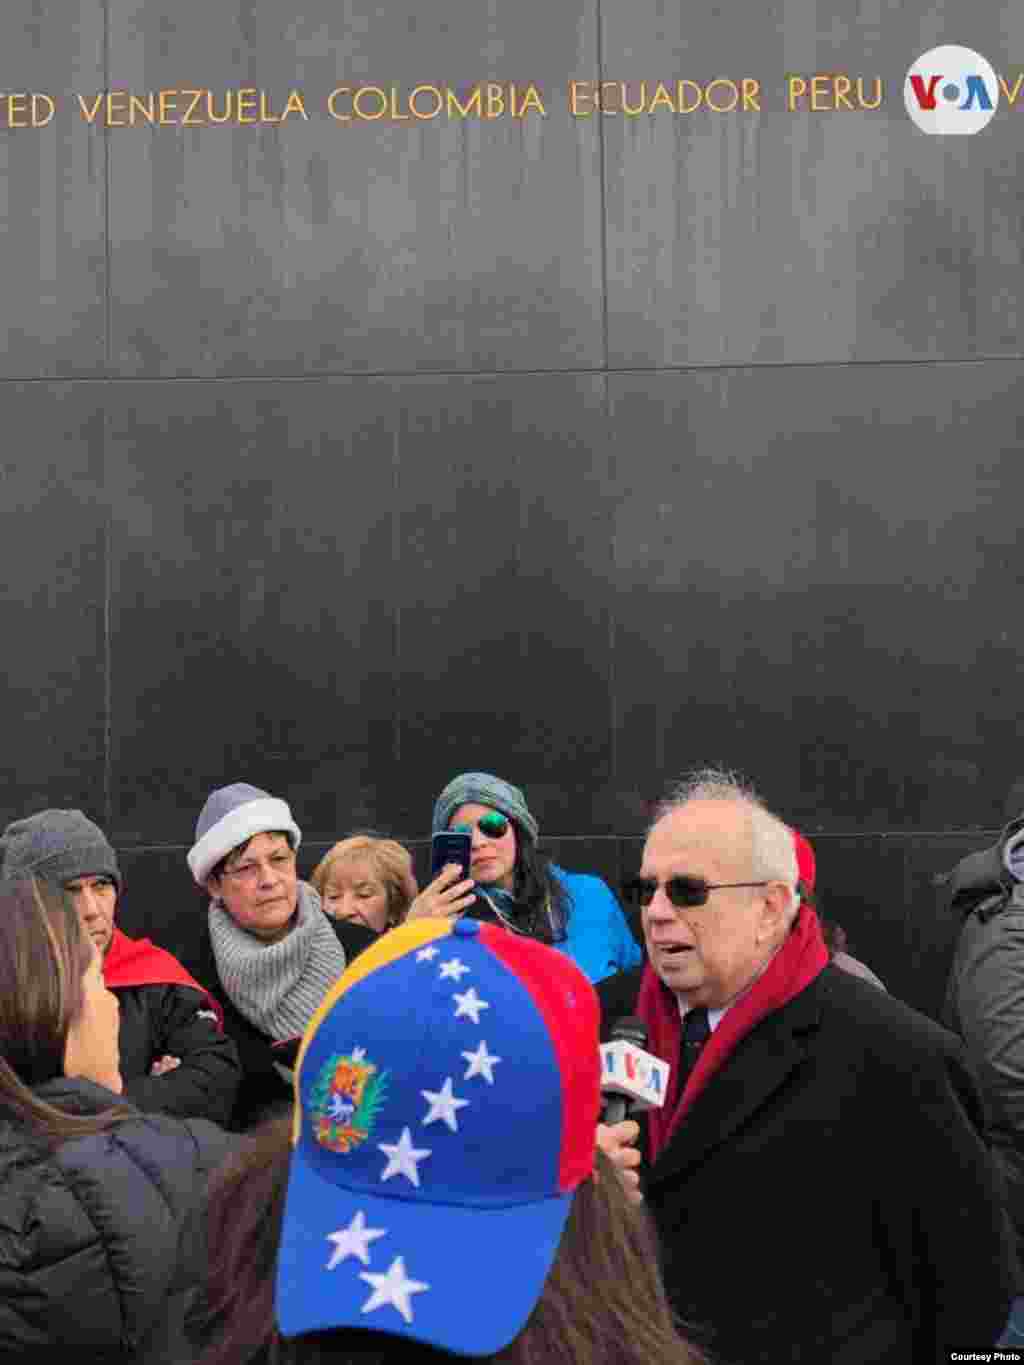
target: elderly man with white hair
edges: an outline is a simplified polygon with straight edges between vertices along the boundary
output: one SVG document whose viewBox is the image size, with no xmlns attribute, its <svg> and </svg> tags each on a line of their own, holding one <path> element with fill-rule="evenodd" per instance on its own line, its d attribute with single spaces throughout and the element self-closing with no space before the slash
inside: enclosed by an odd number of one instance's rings
<svg viewBox="0 0 1024 1365">
<path fill-rule="evenodd" d="M 816 914 L 799 900 L 793 830 L 767 810 L 750 788 L 727 772 L 702 771 L 687 779 L 658 813 L 645 842 L 640 876 L 630 888 L 641 909 L 649 965 L 599 984 L 607 1036 L 618 1017 L 638 1015 L 647 1026 L 648 1048 L 673 1067 L 665 1108 L 644 1118 L 645 1196 L 663 1243 L 666 1282 L 677 1313 L 707 1334 L 706 1342 L 721 1365 L 790 1362 L 849 1365 L 940 1361 L 957 1349 L 991 1349 L 1006 1321 L 1015 1270 L 1000 1182 L 986 1146 L 982 1102 L 959 1041 L 934 1022 L 829 962 Z"/>
</svg>

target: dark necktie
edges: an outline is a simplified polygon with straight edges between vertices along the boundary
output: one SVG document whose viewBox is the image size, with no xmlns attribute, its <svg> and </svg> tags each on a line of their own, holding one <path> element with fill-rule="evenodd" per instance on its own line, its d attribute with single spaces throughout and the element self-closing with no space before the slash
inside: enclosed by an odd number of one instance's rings
<svg viewBox="0 0 1024 1365">
<path fill-rule="evenodd" d="M 680 1053 L 680 1073 L 677 1092 L 681 1095 L 689 1076 L 693 1070 L 701 1051 L 711 1032 L 707 1007 L 697 1007 L 688 1011 L 683 1020 Z"/>
</svg>

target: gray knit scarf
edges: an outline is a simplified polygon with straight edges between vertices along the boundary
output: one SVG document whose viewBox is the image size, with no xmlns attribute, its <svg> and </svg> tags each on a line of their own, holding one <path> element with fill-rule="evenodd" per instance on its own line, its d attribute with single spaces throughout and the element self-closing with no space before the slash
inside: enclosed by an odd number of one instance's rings
<svg viewBox="0 0 1024 1365">
<path fill-rule="evenodd" d="M 297 918 L 293 928 L 285 938 L 273 944 L 265 943 L 238 926 L 219 900 L 211 900 L 208 918 L 211 943 L 221 983 L 231 1002 L 252 1025 L 278 1042 L 301 1035 L 324 996 L 346 967 L 345 952 L 321 907 L 320 899 L 314 887 L 299 881 Z"/>
</svg>

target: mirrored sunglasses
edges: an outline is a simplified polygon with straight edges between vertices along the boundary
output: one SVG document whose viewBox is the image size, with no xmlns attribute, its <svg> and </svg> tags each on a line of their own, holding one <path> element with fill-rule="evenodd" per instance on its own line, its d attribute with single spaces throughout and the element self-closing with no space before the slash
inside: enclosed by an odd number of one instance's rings
<svg viewBox="0 0 1024 1365">
<path fill-rule="evenodd" d="M 488 839 L 497 840 L 503 838 L 509 827 L 509 820 L 503 815 L 497 812 L 487 812 L 479 817 L 477 821 L 461 823 L 453 827 L 454 832 L 471 832 L 474 822 L 477 829 Z"/>
</svg>

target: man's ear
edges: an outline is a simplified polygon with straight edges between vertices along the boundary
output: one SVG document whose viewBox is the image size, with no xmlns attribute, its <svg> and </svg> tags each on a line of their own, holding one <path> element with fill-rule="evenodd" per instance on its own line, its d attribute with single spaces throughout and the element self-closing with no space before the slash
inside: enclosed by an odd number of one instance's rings
<svg viewBox="0 0 1024 1365">
<path fill-rule="evenodd" d="M 760 941 L 782 940 L 788 930 L 788 923 L 792 900 L 792 894 L 785 883 L 775 881 L 768 884 L 764 889 L 762 912 L 758 936 Z"/>
<path fill-rule="evenodd" d="M 218 899 L 220 891 L 220 879 L 211 875 L 206 878 L 204 885 L 211 899 Z"/>
</svg>

